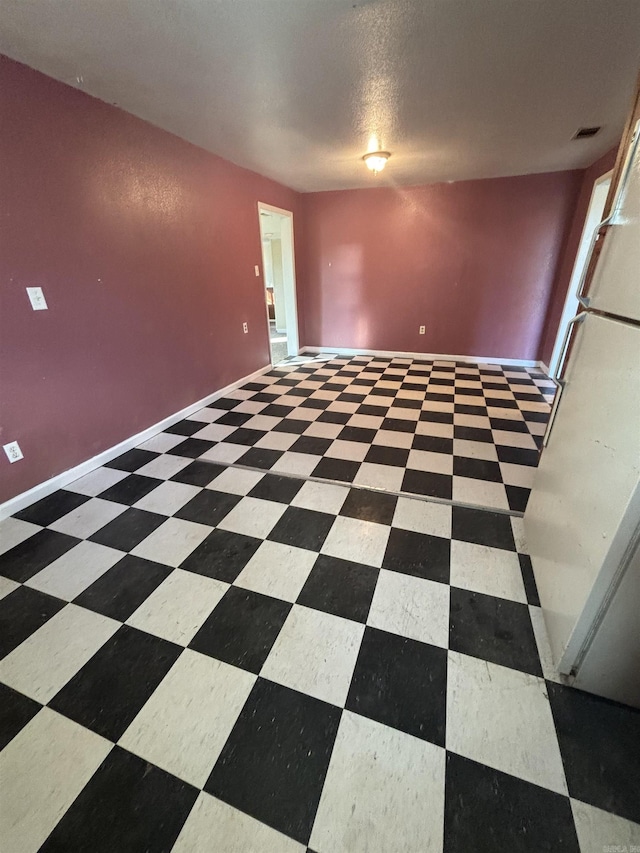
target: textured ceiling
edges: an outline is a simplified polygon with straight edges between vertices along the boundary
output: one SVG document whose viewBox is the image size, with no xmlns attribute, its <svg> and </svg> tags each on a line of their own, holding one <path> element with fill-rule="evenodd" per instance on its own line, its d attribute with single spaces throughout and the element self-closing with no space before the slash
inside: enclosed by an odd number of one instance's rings
<svg viewBox="0 0 640 853">
<path fill-rule="evenodd" d="M 404 185 L 585 167 L 619 140 L 640 60 L 640 0 L 343 0 L 0 0 L 0 52 L 97 96 L 224 157 L 304 191 L 370 186 L 385 183 Z M 361 162 L 373 136 L 393 154 L 384 173 L 375 178 Z M 570 141 L 578 126 L 603 125 L 601 133 L 592 140 Z"/>
</svg>

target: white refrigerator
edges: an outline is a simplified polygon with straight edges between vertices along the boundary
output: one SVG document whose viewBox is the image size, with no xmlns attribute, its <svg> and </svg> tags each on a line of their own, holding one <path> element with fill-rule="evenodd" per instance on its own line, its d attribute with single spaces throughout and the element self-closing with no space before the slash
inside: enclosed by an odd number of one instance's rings
<svg viewBox="0 0 640 853">
<path fill-rule="evenodd" d="M 585 293 L 580 297 L 582 311 L 572 323 L 567 358 L 524 520 L 526 536 L 555 666 L 576 687 L 640 708 L 640 134 L 640 120 L 630 140 L 608 219 L 595 231 L 603 241 Z"/>
</svg>

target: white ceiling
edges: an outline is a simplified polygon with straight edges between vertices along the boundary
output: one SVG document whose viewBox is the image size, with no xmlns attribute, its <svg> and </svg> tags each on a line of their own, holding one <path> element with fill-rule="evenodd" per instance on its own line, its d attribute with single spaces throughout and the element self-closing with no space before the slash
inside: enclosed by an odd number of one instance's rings
<svg viewBox="0 0 640 853">
<path fill-rule="evenodd" d="M 0 0 L 0 52 L 97 96 L 224 157 L 304 191 L 370 186 L 388 182 L 404 185 L 585 167 L 619 140 L 640 60 L 640 0 Z M 373 134 L 393 154 L 384 173 L 375 178 L 360 160 Z M 570 141 L 578 126 L 604 125 L 594 140 Z"/>
</svg>

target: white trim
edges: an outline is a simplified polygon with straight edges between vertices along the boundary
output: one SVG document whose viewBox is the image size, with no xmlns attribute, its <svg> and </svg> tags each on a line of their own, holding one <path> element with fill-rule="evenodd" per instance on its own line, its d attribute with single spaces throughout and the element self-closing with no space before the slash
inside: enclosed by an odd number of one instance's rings
<svg viewBox="0 0 640 853">
<path fill-rule="evenodd" d="M 341 348 L 306 346 L 300 350 L 299 354 L 309 353 L 316 354 L 322 353 L 340 355 L 366 355 L 388 357 L 467 362 L 475 364 L 497 364 L 509 366 L 540 367 L 541 362 L 534 360 L 528 360 L 492 357 L 475 357 L 463 355 L 439 354 L 420 352 L 390 351 L 353 348 Z"/>
<path fill-rule="evenodd" d="M 550 379 L 550 369 L 548 365 L 547 365 L 542 361 L 541 360 L 538 364 L 538 365 L 543 373 L 544 372 Z"/>
<path fill-rule="evenodd" d="M 0 504 L 0 520 L 17 512 L 107 463 L 118 456 L 148 440 L 165 429 L 250 381 L 272 369 L 270 364 L 240 379 L 175 413 L 135 435 L 68 470 L 63 472 Z"/>
<path fill-rule="evenodd" d="M 299 349 L 299 330 L 297 306 L 296 268 L 295 258 L 294 213 L 259 201 L 257 204 L 262 248 L 262 228 L 260 216 L 261 211 L 275 213 L 283 218 L 281 233 L 282 261 L 284 284 L 284 294 L 288 355 L 291 356 L 297 353 Z M 264 271 L 264 254 L 263 257 L 263 289 L 265 288 Z M 268 308 L 266 308 L 267 318 L 267 331 L 269 336 Z M 266 289 L 265 291 L 265 305 L 266 303 Z"/>
</svg>

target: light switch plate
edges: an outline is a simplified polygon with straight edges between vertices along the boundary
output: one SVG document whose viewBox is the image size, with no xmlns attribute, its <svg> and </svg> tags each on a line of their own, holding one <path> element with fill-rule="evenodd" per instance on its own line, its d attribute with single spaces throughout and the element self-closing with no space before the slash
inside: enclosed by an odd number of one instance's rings
<svg viewBox="0 0 640 853">
<path fill-rule="evenodd" d="M 46 310 L 48 307 L 41 287 L 27 287 L 26 290 L 32 306 L 33 310 Z"/>
<path fill-rule="evenodd" d="M 18 461 L 24 458 L 21 450 L 17 441 L 15 441 L 10 443 L 3 446 L 6 455 L 10 463 Z"/>
</svg>

